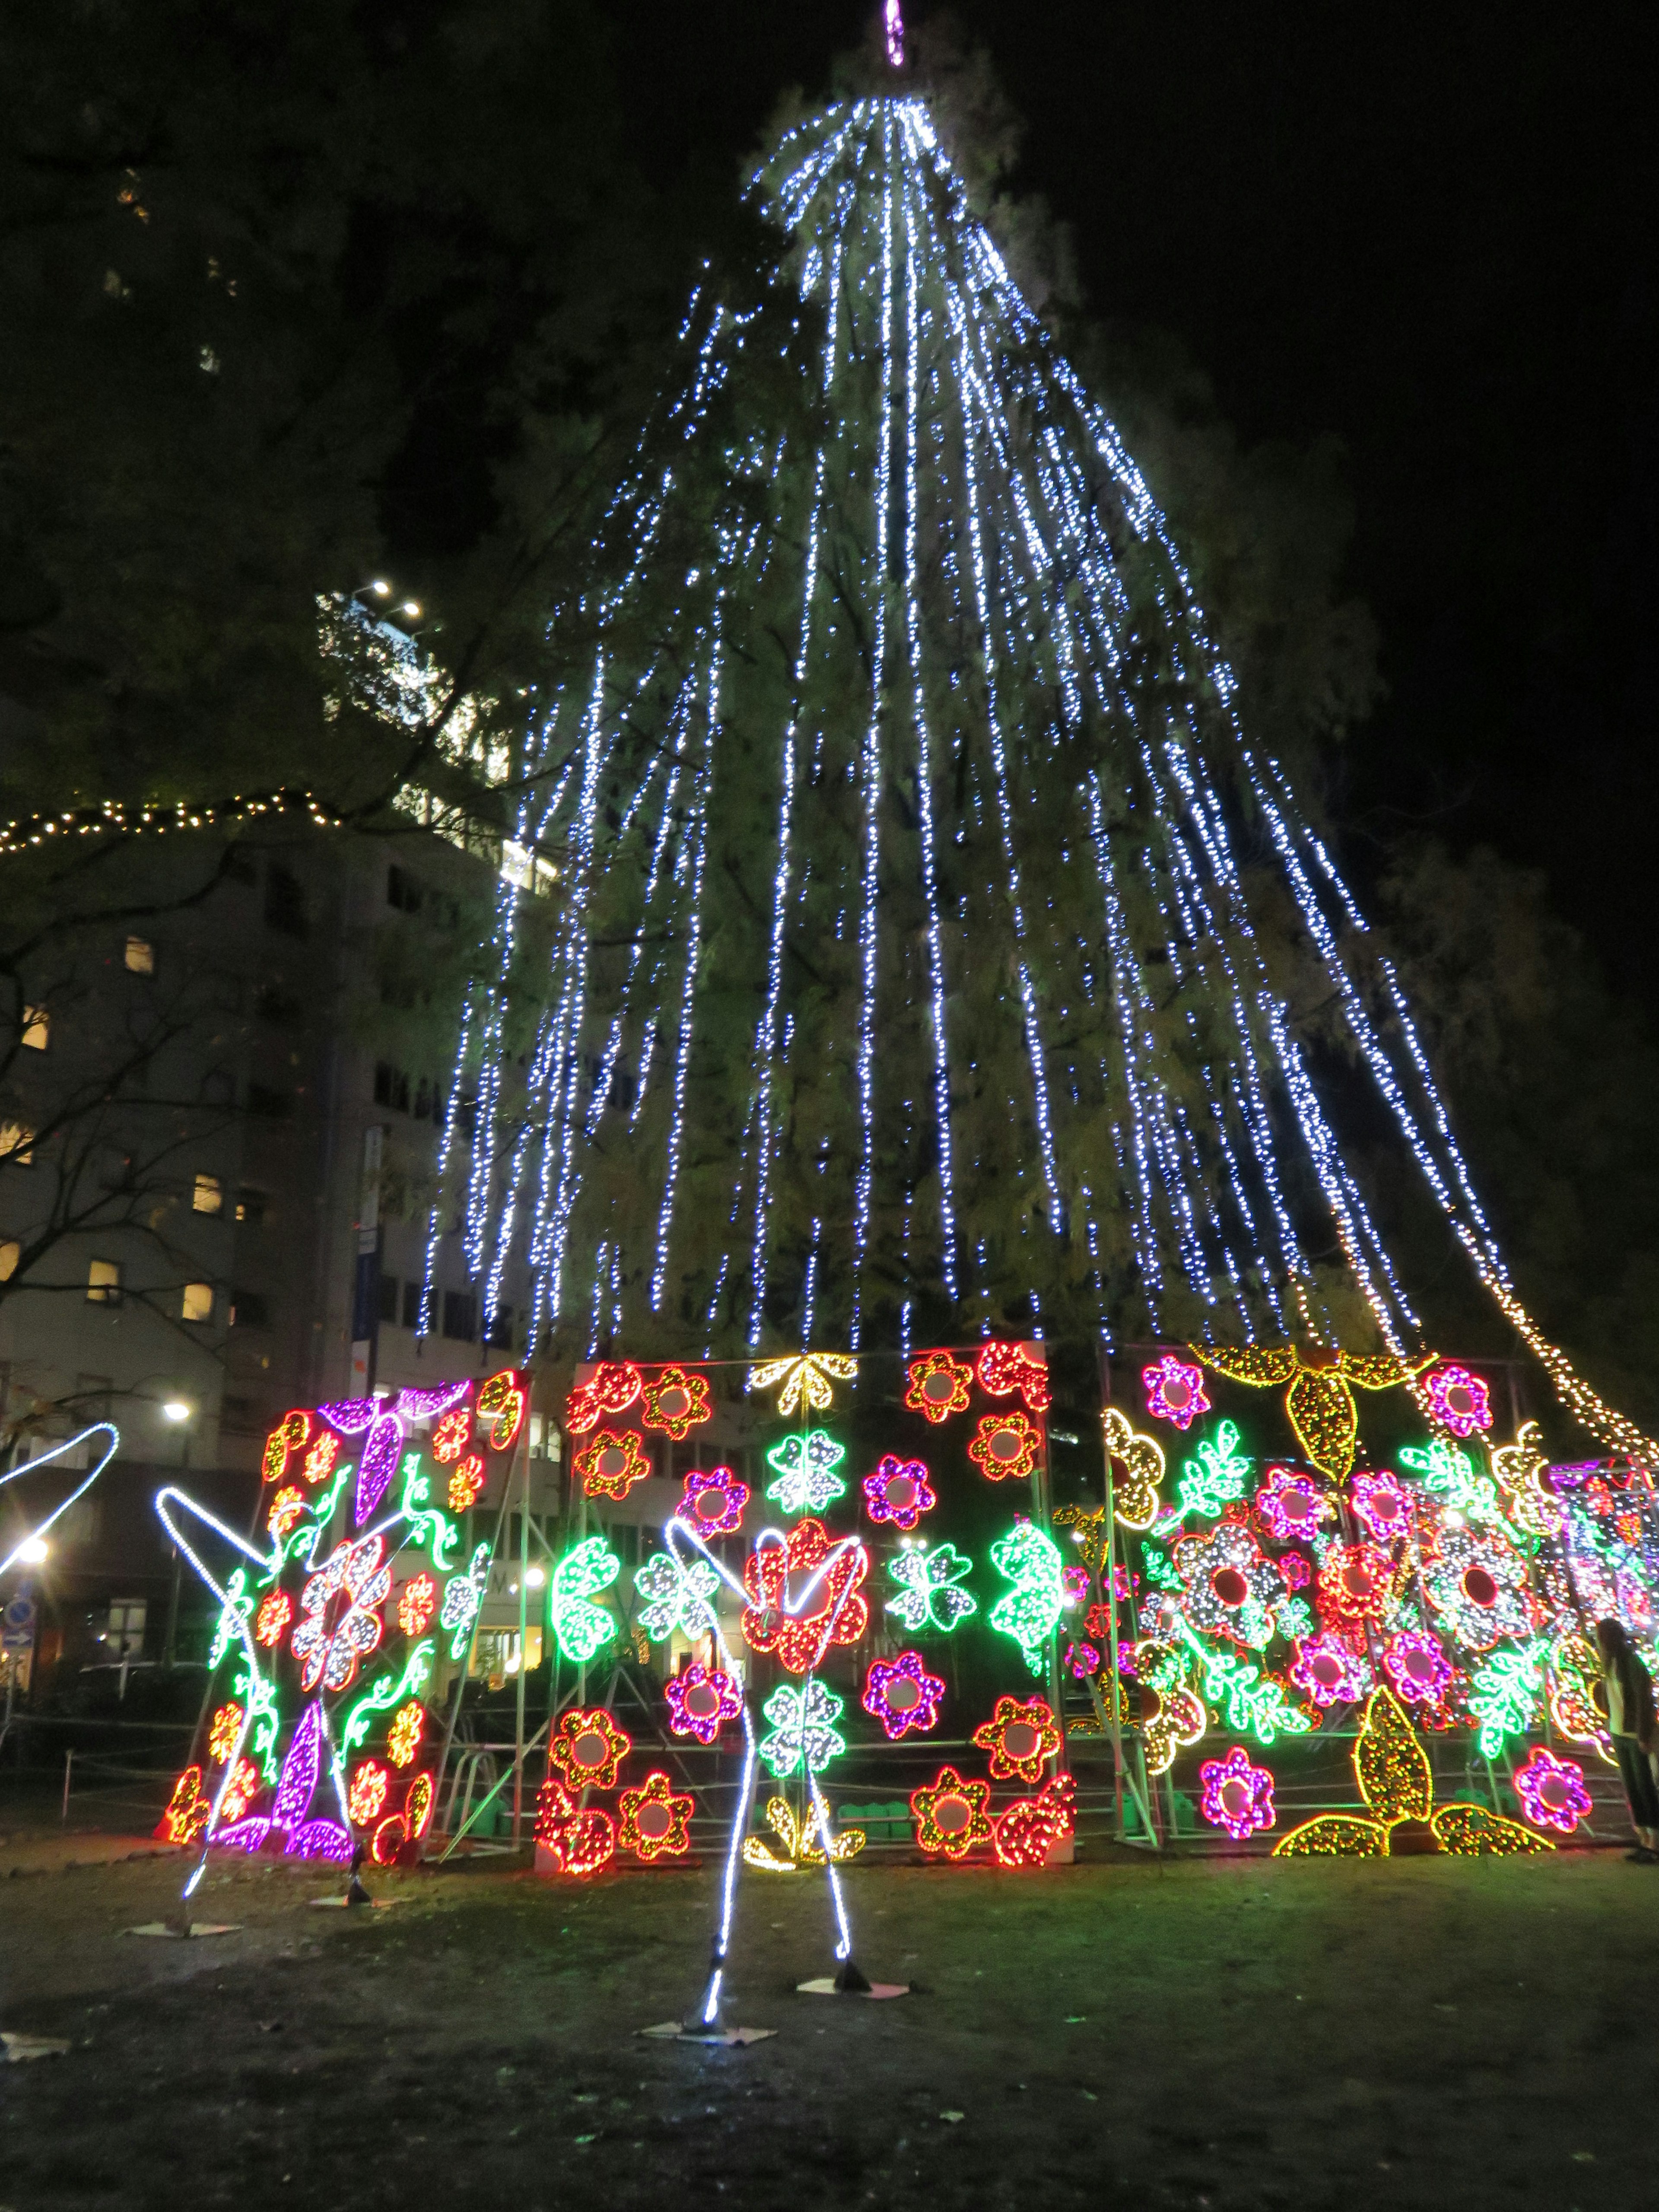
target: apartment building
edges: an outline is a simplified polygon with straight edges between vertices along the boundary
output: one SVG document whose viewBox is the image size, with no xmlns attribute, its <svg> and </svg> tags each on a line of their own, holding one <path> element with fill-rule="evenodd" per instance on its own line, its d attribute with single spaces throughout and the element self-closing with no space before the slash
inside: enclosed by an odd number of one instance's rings
<svg viewBox="0 0 1659 2212">
<path fill-rule="evenodd" d="M 81 921 L 36 963 L 0 1098 L 0 1465 L 21 1463 L 96 1419 L 113 1419 L 121 1444 L 103 1479 L 58 1526 L 33 1583 L 41 1622 L 33 1666 L 161 1659 L 173 1632 L 175 1563 L 150 1504 L 160 1485 L 180 1480 L 236 1526 L 252 1519 L 264 1435 L 286 1408 L 385 1384 L 504 1364 L 521 1338 L 524 1291 L 486 1345 L 453 1234 L 440 1238 L 433 1335 L 416 1339 L 436 1149 L 448 1094 L 459 980 L 495 890 L 493 860 L 416 827 L 386 837 L 331 830 L 299 815 L 262 821 L 229 846 L 209 834 L 137 840 L 110 873 L 99 915 Z M 0 1528 L 64 1477 L 46 1468 L 0 1492 Z M 201 1602 L 187 1574 L 180 1650 Z"/>
</svg>

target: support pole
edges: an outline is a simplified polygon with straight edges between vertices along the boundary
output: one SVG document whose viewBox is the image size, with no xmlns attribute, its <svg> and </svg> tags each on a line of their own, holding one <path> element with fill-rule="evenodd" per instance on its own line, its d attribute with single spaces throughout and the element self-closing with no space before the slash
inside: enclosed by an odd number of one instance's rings
<svg viewBox="0 0 1659 2212">
<path fill-rule="evenodd" d="M 519 1551 L 519 1633 L 515 1711 L 515 1741 L 511 1839 L 516 1847 L 521 1841 L 522 1826 L 527 1659 L 530 1475 L 528 1410 L 526 1407 L 521 1434 L 520 1539 Z"/>
</svg>

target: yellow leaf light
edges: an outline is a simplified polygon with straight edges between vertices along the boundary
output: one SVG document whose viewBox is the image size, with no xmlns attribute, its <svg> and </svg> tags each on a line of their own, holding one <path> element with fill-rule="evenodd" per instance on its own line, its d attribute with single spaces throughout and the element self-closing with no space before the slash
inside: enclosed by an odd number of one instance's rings
<svg viewBox="0 0 1659 2212">
<path fill-rule="evenodd" d="M 1504 1856 L 1552 1850 L 1553 1844 L 1482 1806 L 1459 1802 L 1435 1809 L 1431 1765 L 1402 1705 L 1390 1690 L 1378 1688 L 1368 1703 L 1352 1755 L 1358 1791 L 1374 1818 L 1346 1814 L 1322 1814 L 1291 1831 L 1274 1846 L 1274 1856 L 1389 1856 L 1392 1832 L 1404 1823 L 1426 1823 L 1439 1850 L 1455 1856 Z"/>
<path fill-rule="evenodd" d="M 1285 1404 L 1285 1413 L 1310 1462 L 1333 1483 L 1345 1480 L 1354 1465 L 1359 1420 L 1352 1390 L 1377 1391 L 1411 1383 L 1436 1363 L 1437 1353 L 1407 1363 L 1388 1354 L 1355 1354 L 1337 1350 L 1318 1364 L 1307 1363 L 1294 1346 L 1268 1348 L 1191 1346 L 1194 1356 L 1214 1372 L 1250 1388 L 1287 1387 Z"/>
<path fill-rule="evenodd" d="M 803 1415 L 829 1412 L 833 1403 L 833 1382 L 854 1377 L 858 1364 L 855 1358 L 845 1354 L 824 1353 L 782 1357 L 750 1368 L 746 1384 L 750 1390 L 766 1389 L 780 1384 L 776 1409 L 779 1416 L 787 1418 L 799 1411 Z"/>
</svg>

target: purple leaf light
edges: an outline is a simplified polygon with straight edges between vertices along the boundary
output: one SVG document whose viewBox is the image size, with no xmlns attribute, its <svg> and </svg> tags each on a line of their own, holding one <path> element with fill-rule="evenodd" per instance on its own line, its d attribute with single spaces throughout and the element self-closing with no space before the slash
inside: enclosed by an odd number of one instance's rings
<svg viewBox="0 0 1659 2212">
<path fill-rule="evenodd" d="M 317 1409 L 319 1418 L 343 1434 L 355 1435 L 369 1427 L 380 1411 L 379 1401 L 373 1398 L 337 1401 L 322 1405 Z"/>
<path fill-rule="evenodd" d="M 311 1803 L 321 1765 L 322 1723 L 320 1699 L 307 1706 L 295 1729 L 280 1776 L 270 1826 L 285 1830 L 295 1830 Z"/>
<path fill-rule="evenodd" d="M 356 1487 L 354 1525 L 361 1528 L 379 1504 L 395 1472 L 404 1441 L 402 1424 L 396 1413 L 386 1413 L 376 1420 L 362 1451 Z"/>
<path fill-rule="evenodd" d="M 445 1411 L 464 1399 L 471 1388 L 470 1381 L 465 1381 L 425 1389 L 406 1389 L 398 1391 L 395 1409 L 398 1414 L 410 1420 L 422 1420 Z"/>
</svg>

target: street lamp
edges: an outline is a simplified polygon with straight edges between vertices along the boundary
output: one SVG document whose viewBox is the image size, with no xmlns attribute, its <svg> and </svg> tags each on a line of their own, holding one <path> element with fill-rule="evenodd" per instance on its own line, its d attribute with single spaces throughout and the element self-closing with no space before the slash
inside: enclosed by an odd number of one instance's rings
<svg viewBox="0 0 1659 2212">
<path fill-rule="evenodd" d="M 15 1555 L 18 1562 L 33 1566 L 45 1564 L 50 1554 L 50 1547 L 44 1537 L 37 1535 L 29 1539 L 19 1547 Z"/>
<path fill-rule="evenodd" d="M 189 1472 L 191 1435 L 191 1425 L 195 1408 L 191 1402 L 176 1395 L 162 1401 L 158 1409 L 163 1420 L 181 1431 L 179 1463 L 181 1474 Z M 173 1547 L 173 1576 L 163 1661 L 164 1671 L 171 1672 L 174 1662 L 182 1565 L 177 1544 Z"/>
</svg>

